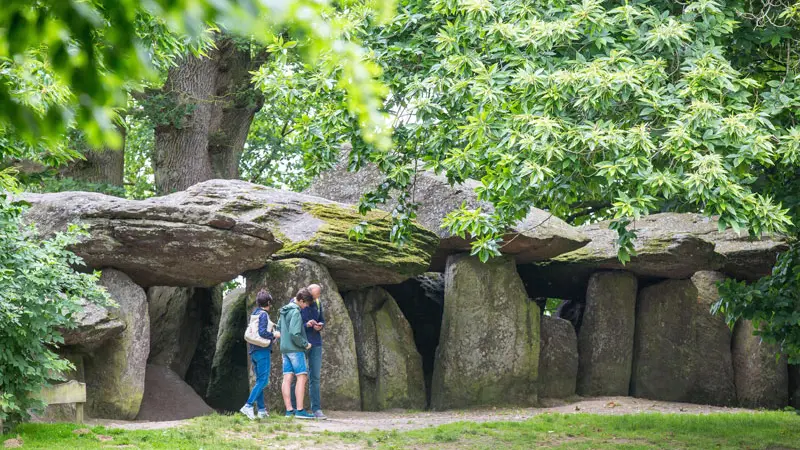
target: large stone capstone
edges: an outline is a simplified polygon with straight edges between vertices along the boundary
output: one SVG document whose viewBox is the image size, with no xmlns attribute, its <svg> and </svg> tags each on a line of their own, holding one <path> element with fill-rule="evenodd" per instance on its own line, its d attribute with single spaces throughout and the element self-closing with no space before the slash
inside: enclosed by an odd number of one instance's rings
<svg viewBox="0 0 800 450">
<path fill-rule="evenodd" d="M 779 351 L 779 347 L 762 341 L 760 337 L 753 334 L 755 330 L 751 321 L 741 320 L 734 327 L 732 350 L 737 398 L 740 406 L 751 408 L 758 408 L 779 409 L 787 406 L 789 397 L 788 380 L 789 376 L 786 356 L 782 355 L 776 361 L 776 356 Z"/>
<path fill-rule="evenodd" d="M 293 298 L 298 289 L 315 283 L 323 287 L 321 301 L 326 322 L 323 332 L 323 345 L 320 389 L 323 409 L 344 410 L 359 410 L 361 405 L 357 358 L 353 326 L 343 300 L 333 279 L 325 267 L 313 261 L 299 258 L 274 261 L 269 262 L 263 269 L 246 273 L 247 299 L 248 303 L 246 310 L 247 314 L 253 311 L 256 293 L 262 289 L 267 289 L 275 300 L 269 317 L 277 323 L 279 309 Z M 280 388 L 282 380 L 282 355 L 277 347 L 273 353 L 270 381 L 266 391 L 269 404 L 280 409 L 283 404 Z"/>
<path fill-rule="evenodd" d="M 425 383 L 423 373 L 421 357 L 416 348 L 411 328 L 396 302 L 388 292 L 378 286 L 346 294 L 345 299 L 354 328 L 361 390 L 362 410 L 373 411 L 397 408 L 410 409 L 424 409 L 426 405 Z"/>
<path fill-rule="evenodd" d="M 111 308 L 110 312 L 120 318 L 125 324 L 125 330 L 117 336 L 107 341 L 89 356 L 84 359 L 87 390 L 87 413 L 90 417 L 114 419 L 133 420 L 137 416 L 144 392 L 146 367 L 150 346 L 150 333 L 148 307 L 145 291 L 126 275 L 113 269 L 107 269 L 102 272 L 99 284 L 105 287 L 118 306 Z"/>
<path fill-rule="evenodd" d="M 89 236 L 71 248 L 91 269 L 114 268 L 125 272 L 140 286 L 199 286 L 210 287 L 234 278 L 244 271 L 261 267 L 266 259 L 282 246 L 267 227 L 259 224 L 216 212 L 208 208 L 169 202 L 168 198 L 154 198 L 142 201 L 128 200 L 97 193 L 79 192 L 62 192 L 45 194 L 25 194 L 22 199 L 32 204 L 25 214 L 26 221 L 35 223 L 39 232 L 45 235 L 66 230 L 70 224 L 81 224 L 87 227 Z"/>
<path fill-rule="evenodd" d="M 528 300 L 522 283 L 517 274 L 514 258 L 505 256 L 482 263 L 476 258 L 461 254 L 449 257 L 445 274 L 445 289 L 444 312 L 440 341 L 433 372 L 431 407 L 438 410 L 479 405 L 535 405 L 537 401 L 537 380 L 540 347 L 539 340 L 540 313 L 537 304 Z"/>
<path fill-rule="evenodd" d="M 238 288 L 229 292 L 224 296 L 212 367 L 205 396 L 206 402 L 211 406 L 218 409 L 229 411 L 235 411 L 239 409 L 249 394 L 247 342 L 243 339 L 247 325 L 246 296 L 244 288 Z M 277 359 L 273 353 L 273 358 L 277 364 Z"/>
<path fill-rule="evenodd" d="M 635 276 L 627 272 L 610 271 L 594 273 L 589 281 L 586 297 L 586 304 L 578 337 L 579 369 L 577 383 L 577 394 L 585 396 L 597 396 L 628 395 L 632 366 L 636 312 L 636 299 L 638 282 Z"/>
<path fill-rule="evenodd" d="M 697 271 L 720 271 L 733 278 L 749 280 L 757 279 L 770 273 L 778 254 L 788 248 L 785 237 L 779 236 L 764 236 L 759 239 L 751 239 L 746 233 L 738 234 L 730 228 L 719 233 L 717 221 L 699 214 L 661 213 L 642 217 L 630 226 L 638 233 L 634 244 L 637 254 L 624 266 L 618 259 L 617 232 L 608 228 L 609 222 L 600 222 L 584 226 L 579 230 L 591 239 L 590 243 L 582 248 L 553 258 L 549 261 L 519 268 L 529 290 L 534 289 L 537 295 L 548 297 L 580 299 L 590 276 L 594 271 L 612 269 L 629 271 L 641 277 L 680 279 L 690 278 Z"/>
<path fill-rule="evenodd" d="M 541 317 L 540 338 L 541 349 L 539 358 L 538 389 L 539 398 L 567 398 L 575 395 L 579 361 L 578 360 L 578 347 L 576 333 L 571 323 L 566 320 L 545 315 Z"/>
<path fill-rule="evenodd" d="M 493 212 L 491 203 L 479 201 L 475 189 L 481 184 L 473 180 L 467 180 L 462 185 L 452 186 L 444 176 L 421 170 L 415 173 L 413 192 L 414 199 L 418 204 L 417 219 L 422 226 L 437 233 L 441 240 L 440 246 L 432 265 L 432 270 L 443 270 L 447 255 L 471 251 L 470 242 L 452 234 L 442 226 L 445 217 L 465 203 L 467 208 L 480 208 L 485 212 Z M 518 263 L 542 261 L 584 246 L 588 241 L 585 236 L 562 220 L 538 208 L 531 208 L 527 217 L 509 229 L 500 252 L 515 256 Z M 357 204 L 363 194 L 378 187 L 384 178 L 375 164 L 368 164 L 356 172 L 347 171 L 348 165 L 346 156 L 332 169 L 324 173 L 308 188 L 307 193 L 339 202 Z M 387 209 L 394 208 L 397 203 L 395 198 L 391 198 L 386 205 Z"/>
<path fill-rule="evenodd" d="M 164 204 L 196 207 L 237 220 L 263 225 L 271 230 L 285 246 L 272 257 L 277 259 L 302 258 L 313 260 L 327 267 L 332 277 L 343 290 L 348 290 L 383 284 L 395 284 L 426 271 L 438 243 L 437 235 L 415 224 L 411 225 L 411 241 L 401 249 L 390 242 L 391 220 L 385 212 L 374 211 L 363 217 L 351 206 L 308 195 L 273 189 L 237 180 L 212 180 L 197 184 L 183 191 L 153 200 Z M 348 231 L 363 221 L 369 222 L 365 236 L 357 242 L 349 238 Z"/>
</svg>

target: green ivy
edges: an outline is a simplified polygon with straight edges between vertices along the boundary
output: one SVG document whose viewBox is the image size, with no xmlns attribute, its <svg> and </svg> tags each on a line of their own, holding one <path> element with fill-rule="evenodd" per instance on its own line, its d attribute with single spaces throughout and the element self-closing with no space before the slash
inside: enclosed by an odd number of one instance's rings
<svg viewBox="0 0 800 450">
<path fill-rule="evenodd" d="M 44 406 L 37 396 L 41 388 L 60 378 L 61 373 L 71 368 L 69 362 L 60 358 L 54 351 L 64 340 L 59 330 L 75 327 L 74 315 L 82 309 L 82 302 L 87 301 L 105 306 L 111 305 L 111 301 L 106 291 L 96 285 L 99 274 L 77 273 L 72 267 L 82 265 L 82 260 L 65 248 L 74 244 L 83 232 L 74 226 L 67 231 L 44 240 L 37 236 L 33 225 L 23 225 L 21 215 L 26 205 L 12 202 L 7 195 L 0 195 L 0 419 L 12 425 L 28 417 L 29 411 Z"/>
</svg>

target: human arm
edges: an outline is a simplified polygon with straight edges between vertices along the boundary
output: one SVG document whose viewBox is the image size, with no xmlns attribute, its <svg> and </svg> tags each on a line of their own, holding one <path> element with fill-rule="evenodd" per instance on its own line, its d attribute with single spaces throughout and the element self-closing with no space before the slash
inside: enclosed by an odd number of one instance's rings
<svg viewBox="0 0 800 450">
<path fill-rule="evenodd" d="M 265 313 L 261 313 L 259 319 L 259 327 L 258 331 L 260 336 L 263 338 L 272 340 L 277 337 L 269 330 L 269 316 Z"/>
<path fill-rule="evenodd" d="M 289 329 L 290 337 L 295 345 L 302 348 L 307 348 L 309 344 L 303 332 L 302 325 L 302 318 L 299 312 L 295 314 L 292 314 L 289 319 L 289 323 L 288 327 Z"/>
</svg>

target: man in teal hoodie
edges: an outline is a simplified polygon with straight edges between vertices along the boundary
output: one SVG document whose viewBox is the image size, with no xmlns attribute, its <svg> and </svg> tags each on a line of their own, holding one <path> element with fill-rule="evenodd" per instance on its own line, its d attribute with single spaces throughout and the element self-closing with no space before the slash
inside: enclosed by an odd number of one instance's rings
<svg viewBox="0 0 800 450">
<path fill-rule="evenodd" d="M 291 395 L 293 379 L 297 378 L 295 392 L 298 407 L 302 407 L 308 379 L 308 372 L 305 352 L 313 346 L 308 341 L 301 314 L 301 310 L 306 308 L 314 302 L 314 298 L 306 288 L 302 288 L 297 292 L 294 301 L 281 308 L 277 327 L 281 334 L 280 349 L 283 356 L 283 371 L 282 394 L 286 408 L 286 417 L 295 417 L 302 419 L 313 419 L 314 415 L 301 408 L 296 411 L 292 409 Z"/>
</svg>

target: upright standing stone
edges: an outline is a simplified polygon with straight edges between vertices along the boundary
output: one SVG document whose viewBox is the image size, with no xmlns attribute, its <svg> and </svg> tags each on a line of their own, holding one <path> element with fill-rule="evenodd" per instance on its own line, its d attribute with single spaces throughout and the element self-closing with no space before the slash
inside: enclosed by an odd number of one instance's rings
<svg viewBox="0 0 800 450">
<path fill-rule="evenodd" d="M 670 401 L 689 401 L 694 382 L 693 357 L 695 341 L 695 306 L 698 292 L 690 280 L 668 280 L 643 289 L 639 296 L 635 327 L 635 338 L 631 390 L 632 396 L 650 399 Z"/>
<path fill-rule="evenodd" d="M 202 323 L 203 309 L 210 305 L 202 305 L 194 299 L 195 295 L 195 288 L 156 286 L 147 290 L 151 334 L 149 363 L 170 368 L 173 372 L 184 378 L 197 345 Z"/>
<path fill-rule="evenodd" d="M 628 395 L 632 365 L 636 311 L 637 278 L 629 272 L 610 271 L 596 273 L 591 276 L 586 295 L 586 305 L 578 337 L 579 368 L 577 386 L 577 394 L 585 396 L 616 395 Z"/>
<path fill-rule="evenodd" d="M 394 299 L 388 292 L 379 287 L 375 287 L 347 293 L 345 299 L 354 327 L 359 368 L 359 377 L 363 410 L 372 411 L 396 408 L 413 409 L 422 409 L 426 407 L 425 386 L 421 357 L 416 348 L 411 328 Z"/>
<path fill-rule="evenodd" d="M 739 404 L 744 407 L 778 409 L 788 405 L 788 373 L 787 358 L 782 355 L 776 362 L 776 355 L 779 351 L 778 346 L 762 342 L 760 337 L 753 335 L 754 330 L 752 322 L 746 320 L 737 322 L 733 335 L 733 357 L 736 391 Z"/>
<path fill-rule="evenodd" d="M 224 295 L 219 328 L 208 386 L 204 397 L 209 405 L 215 408 L 230 411 L 236 411 L 242 406 L 249 393 L 247 345 L 243 337 L 247 326 L 246 295 L 244 288 L 238 288 Z"/>
<path fill-rule="evenodd" d="M 105 343 L 89 357 L 85 358 L 85 373 L 87 388 L 87 413 L 90 417 L 99 418 L 133 420 L 138 414 L 144 391 L 146 366 L 150 347 L 150 334 L 148 307 L 145 291 L 123 273 L 112 269 L 107 269 L 102 272 L 100 284 L 106 288 L 118 307 L 109 310 L 124 321 L 126 328 L 121 334 Z"/>
<path fill-rule="evenodd" d="M 694 384 L 690 394 L 690 401 L 694 403 L 727 406 L 736 405 L 736 393 L 731 348 L 731 332 L 722 315 L 713 315 L 710 311 L 711 307 L 719 298 L 717 283 L 724 280 L 725 276 L 718 272 L 701 271 L 694 274 L 691 279 L 697 291 L 697 296 L 695 304 L 695 341 L 692 347 L 694 351 Z"/>
<path fill-rule="evenodd" d="M 433 373 L 431 407 L 438 410 L 478 405 L 533 405 L 537 403 L 537 379 L 539 360 L 539 307 L 528 299 L 523 284 L 517 273 L 513 257 L 499 257 L 482 264 L 477 258 L 462 254 L 449 257 L 445 276 L 444 313 L 439 347 Z"/>
<path fill-rule="evenodd" d="M 577 336 L 571 323 L 564 319 L 547 316 L 541 316 L 541 349 L 539 365 L 539 386 L 538 393 L 540 398 L 567 398 L 575 395 L 578 369 L 578 357 Z"/>
<path fill-rule="evenodd" d="M 290 301 L 298 289 L 314 283 L 323 286 L 321 298 L 326 324 L 323 333 L 323 346 L 321 376 L 321 400 L 323 409 L 344 410 L 359 410 L 361 405 L 357 361 L 353 328 L 350 318 L 337 286 L 325 267 L 313 261 L 305 259 L 287 259 L 268 262 L 263 269 L 246 273 L 247 298 L 248 304 L 246 311 L 248 315 L 252 310 L 256 292 L 265 287 L 271 294 L 275 301 L 270 313 L 271 319 L 277 323 L 279 309 Z M 282 379 L 282 355 L 276 347 L 273 352 L 270 381 L 266 392 L 270 406 L 282 409 L 283 402 L 280 390 Z"/>
</svg>

